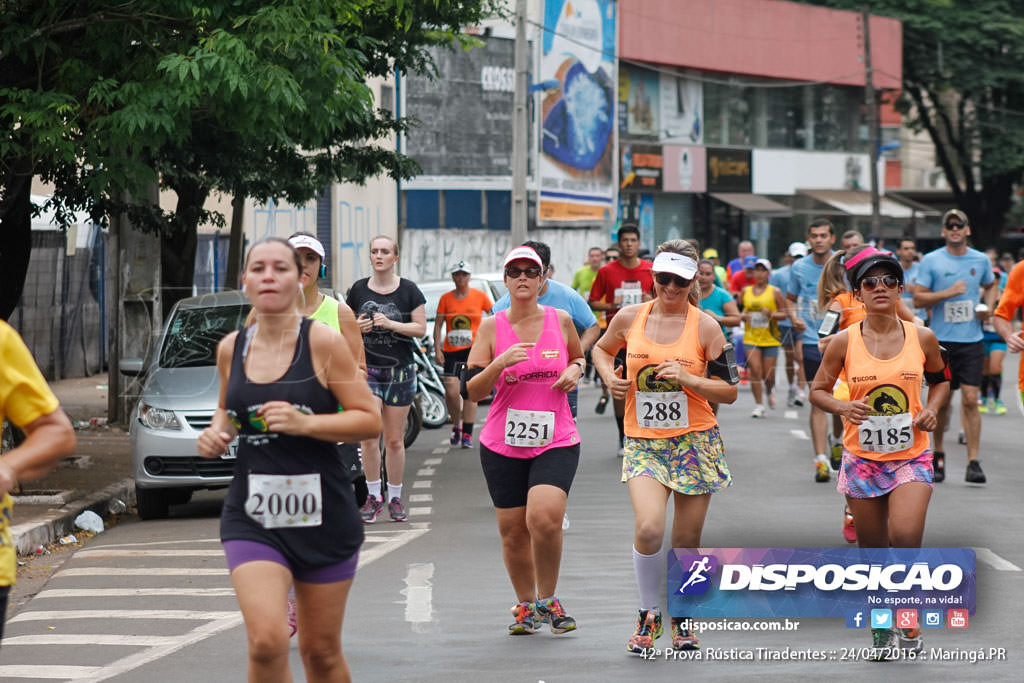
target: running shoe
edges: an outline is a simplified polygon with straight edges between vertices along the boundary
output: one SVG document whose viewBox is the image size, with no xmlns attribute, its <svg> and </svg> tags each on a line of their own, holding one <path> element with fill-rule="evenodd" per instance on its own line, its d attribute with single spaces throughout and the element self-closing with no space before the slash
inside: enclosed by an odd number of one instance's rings
<svg viewBox="0 0 1024 683">
<path fill-rule="evenodd" d="M 958 444 L 962 445 L 966 445 L 967 442 L 965 433 L 962 429 L 958 433 Z"/>
<path fill-rule="evenodd" d="M 965 477 L 965 481 L 969 483 L 980 484 L 986 483 L 986 476 L 983 471 L 978 460 L 973 460 L 968 463 Z"/>
<path fill-rule="evenodd" d="M 456 446 L 460 444 L 461 437 L 461 433 L 459 429 L 453 427 L 450 439 L 450 445 Z"/>
<path fill-rule="evenodd" d="M 935 451 L 933 454 L 933 482 L 938 483 L 943 482 L 945 478 L 945 463 L 944 452 L 940 451 Z"/>
<path fill-rule="evenodd" d="M 994 410 L 995 414 L 999 415 L 1003 415 L 1007 413 L 1007 409 L 1001 400 L 997 398 L 998 399 L 994 399 Z"/>
<path fill-rule="evenodd" d="M 803 407 L 804 404 L 807 398 L 805 391 L 802 389 L 798 389 L 796 395 L 793 402 L 796 407 Z"/>
<path fill-rule="evenodd" d="M 672 627 L 672 646 L 673 650 L 695 650 L 700 649 L 699 639 L 691 629 L 684 627 L 689 623 L 689 619 L 672 617 L 671 621 Z"/>
<path fill-rule="evenodd" d="M 796 387 L 790 386 L 787 393 L 787 407 L 795 407 L 796 391 Z"/>
<path fill-rule="evenodd" d="M 844 519 L 842 529 L 842 534 L 845 540 L 849 543 L 856 543 L 857 539 L 856 530 L 854 523 L 854 519 L 849 508 L 845 506 L 844 511 Z"/>
<path fill-rule="evenodd" d="M 287 600 L 287 622 L 289 630 L 289 638 L 294 637 L 297 632 L 297 607 L 295 598 L 289 597 Z"/>
<path fill-rule="evenodd" d="M 516 621 L 508 627 L 509 635 L 529 635 L 534 633 L 537 628 L 536 618 L 534 608 L 534 603 L 528 602 L 521 602 L 510 609 Z"/>
<path fill-rule="evenodd" d="M 896 657 L 895 652 L 899 646 L 899 640 L 896 631 L 890 628 L 872 628 L 872 635 L 873 644 L 871 650 L 870 659 L 874 661 L 890 661 Z"/>
<path fill-rule="evenodd" d="M 900 628 L 897 632 L 898 643 L 904 657 L 910 653 L 916 654 L 921 652 L 923 644 L 920 628 L 908 629 Z"/>
<path fill-rule="evenodd" d="M 463 433 L 461 437 L 461 448 L 465 449 L 469 449 L 473 448 L 473 440 L 472 435 L 467 433 Z"/>
<path fill-rule="evenodd" d="M 821 483 L 830 481 L 831 476 L 828 461 L 823 457 L 819 457 L 819 459 L 815 459 L 814 463 L 815 465 L 815 481 Z"/>
<path fill-rule="evenodd" d="M 407 519 L 407 514 L 401 499 L 394 497 L 389 501 L 388 508 L 389 514 L 393 522 L 405 522 Z"/>
<path fill-rule="evenodd" d="M 577 626 L 575 619 L 567 615 L 563 607 L 557 597 L 554 596 L 537 602 L 535 608 L 537 621 L 541 623 L 549 623 L 552 633 L 559 634 L 575 630 Z"/>
<path fill-rule="evenodd" d="M 652 610 L 640 610 L 635 631 L 627 643 L 627 652 L 641 654 L 653 647 L 654 641 L 663 635 L 662 619 L 661 614 Z"/>
<path fill-rule="evenodd" d="M 366 503 L 360 508 L 360 512 L 365 523 L 371 523 L 375 522 L 378 516 L 382 511 L 384 506 L 381 500 L 372 494 L 367 496 Z"/>
<path fill-rule="evenodd" d="M 765 408 L 762 404 L 757 404 L 751 414 L 751 418 L 763 418 L 765 415 Z"/>
<path fill-rule="evenodd" d="M 829 466 L 833 472 L 837 472 L 841 466 L 842 462 L 842 443 L 841 439 L 836 439 L 832 436 L 830 434 L 828 438 L 829 444 Z"/>
<path fill-rule="evenodd" d="M 989 411 L 989 407 L 991 402 L 991 398 L 986 401 L 985 399 L 979 399 L 978 404 L 978 412 L 982 414 L 987 414 Z"/>
<path fill-rule="evenodd" d="M 606 408 L 609 401 L 609 394 L 602 394 L 595 408 L 595 414 L 604 414 Z"/>
</svg>

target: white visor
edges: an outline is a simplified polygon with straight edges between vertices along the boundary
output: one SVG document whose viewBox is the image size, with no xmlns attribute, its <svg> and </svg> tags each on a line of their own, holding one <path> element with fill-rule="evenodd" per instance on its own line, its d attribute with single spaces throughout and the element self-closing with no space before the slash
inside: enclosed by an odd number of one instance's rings
<svg viewBox="0 0 1024 683">
<path fill-rule="evenodd" d="M 687 256 L 680 254 L 668 252 L 660 252 L 655 258 L 652 267 L 652 272 L 665 272 L 674 274 L 685 279 L 692 279 L 699 268 L 695 260 Z"/>
<path fill-rule="evenodd" d="M 511 250 L 506 257 L 503 264 L 503 268 L 516 260 L 523 259 L 529 260 L 535 263 L 539 267 L 543 268 L 543 264 L 536 251 L 529 247 L 523 246 L 518 246 Z"/>
<path fill-rule="evenodd" d="M 313 237 L 306 235 L 298 235 L 291 237 L 288 241 L 295 249 L 303 248 L 307 248 L 318 254 L 322 261 L 325 259 L 325 251 L 323 246 L 320 241 Z"/>
</svg>

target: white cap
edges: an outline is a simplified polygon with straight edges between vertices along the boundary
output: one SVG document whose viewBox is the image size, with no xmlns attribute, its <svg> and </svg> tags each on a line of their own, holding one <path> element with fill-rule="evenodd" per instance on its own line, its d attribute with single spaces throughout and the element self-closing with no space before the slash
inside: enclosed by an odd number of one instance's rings
<svg viewBox="0 0 1024 683">
<path fill-rule="evenodd" d="M 652 267 L 652 272 L 666 272 L 674 274 L 686 279 L 692 279 L 698 270 L 698 265 L 695 260 L 685 255 L 669 252 L 660 252 L 655 258 Z"/>
<path fill-rule="evenodd" d="M 797 257 L 802 257 L 808 255 L 808 248 L 805 242 L 793 242 L 787 247 L 787 252 L 790 256 Z"/>
<path fill-rule="evenodd" d="M 321 242 L 316 238 L 306 235 L 296 235 L 289 238 L 289 242 L 295 249 L 304 248 L 308 248 L 320 256 L 321 260 L 325 260 L 325 250 Z"/>
<path fill-rule="evenodd" d="M 755 265 L 759 265 L 764 267 L 770 272 L 772 268 L 771 262 L 765 258 L 758 258 Z"/>
<path fill-rule="evenodd" d="M 543 269 L 543 264 L 541 259 L 534 249 L 524 246 L 517 246 L 510 251 L 506 257 L 503 264 L 503 268 L 516 260 L 524 259 L 532 261 L 539 267 Z"/>
<path fill-rule="evenodd" d="M 471 267 L 468 262 L 461 260 L 457 262 L 449 269 L 449 273 L 453 274 L 457 272 L 464 272 L 470 274 L 473 272 Z"/>
</svg>

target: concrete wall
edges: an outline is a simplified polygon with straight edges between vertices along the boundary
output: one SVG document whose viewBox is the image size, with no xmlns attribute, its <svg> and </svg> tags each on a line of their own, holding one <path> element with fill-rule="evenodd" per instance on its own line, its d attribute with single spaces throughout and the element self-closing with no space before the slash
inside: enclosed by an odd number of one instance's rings
<svg viewBox="0 0 1024 683">
<path fill-rule="evenodd" d="M 459 260 L 467 260 L 477 273 L 500 272 L 505 255 L 511 247 L 508 231 L 466 230 L 405 230 L 402 235 L 400 268 L 402 275 L 415 281 L 429 281 L 449 278 L 447 268 Z M 528 239 L 544 242 L 552 248 L 552 263 L 555 267 L 555 279 L 567 284 L 571 281 L 573 273 L 582 265 L 590 246 L 605 248 L 612 243 L 608 230 L 599 228 L 585 229 L 548 228 L 528 232 Z"/>
</svg>

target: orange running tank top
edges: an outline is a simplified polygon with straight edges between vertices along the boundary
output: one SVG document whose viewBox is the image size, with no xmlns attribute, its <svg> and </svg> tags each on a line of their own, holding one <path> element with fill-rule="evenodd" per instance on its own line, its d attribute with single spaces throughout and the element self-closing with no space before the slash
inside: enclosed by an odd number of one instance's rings
<svg viewBox="0 0 1024 683">
<path fill-rule="evenodd" d="M 703 431 L 717 425 L 716 419 L 707 400 L 698 394 L 675 383 L 657 378 L 654 368 L 665 360 L 677 360 L 692 374 L 705 377 L 707 361 L 698 336 L 701 309 L 689 303 L 682 335 L 672 344 L 657 344 L 646 337 L 645 328 L 648 317 L 657 300 L 644 304 L 633 321 L 626 338 L 626 378 L 631 381 L 626 398 L 624 429 L 626 435 L 635 438 L 670 438 L 694 431 Z"/>
<path fill-rule="evenodd" d="M 923 374 L 926 356 L 919 342 L 916 325 L 901 320 L 905 335 L 903 347 L 898 355 L 888 360 L 881 360 L 870 355 L 864 343 L 859 323 L 848 328 L 848 340 L 844 366 L 850 389 L 850 401 L 865 398 L 873 410 L 860 426 L 844 421 L 843 445 L 848 451 L 862 458 L 878 461 L 905 460 L 919 456 L 929 448 L 928 432 L 913 427 L 912 421 L 922 408 L 921 398 Z"/>
<path fill-rule="evenodd" d="M 839 323 L 839 329 L 843 330 L 854 324 L 866 318 L 866 309 L 862 301 L 857 300 L 852 292 L 847 291 L 841 293 L 834 297 L 833 302 L 837 302 L 841 307 Z"/>
</svg>

